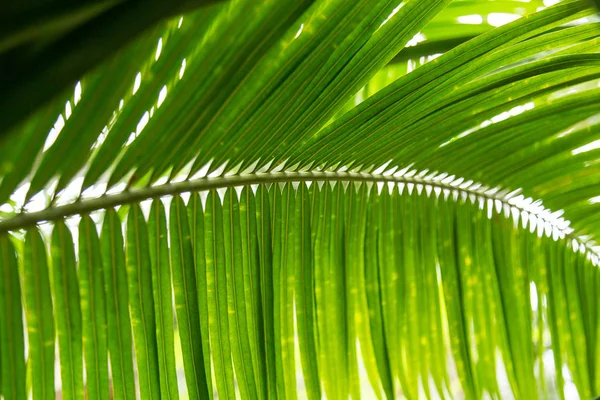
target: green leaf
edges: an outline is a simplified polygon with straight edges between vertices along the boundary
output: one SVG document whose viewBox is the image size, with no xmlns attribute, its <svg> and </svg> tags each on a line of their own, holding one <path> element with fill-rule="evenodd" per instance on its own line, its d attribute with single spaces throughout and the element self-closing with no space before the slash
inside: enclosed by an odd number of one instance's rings
<svg viewBox="0 0 600 400">
<path fill-rule="evenodd" d="M 178 399 L 178 389 L 175 352 L 174 333 L 173 292 L 171 282 L 171 265 L 168 252 L 167 225 L 164 206 L 160 200 L 153 200 L 148 221 L 148 234 L 150 245 L 150 254 L 152 273 L 152 282 L 156 320 L 156 330 L 161 397 L 167 399 Z"/>
<path fill-rule="evenodd" d="M 375 369 L 374 362 L 378 371 L 384 395 L 389 398 L 394 396 L 395 391 L 393 374 L 397 376 L 399 364 L 392 365 L 387 350 L 388 346 L 398 349 L 400 343 L 387 343 L 384 329 L 382 305 L 379 289 L 380 284 L 379 273 L 379 264 L 377 254 L 377 242 L 378 234 L 373 215 L 365 212 L 366 219 L 357 221 L 365 229 L 364 244 L 364 272 L 359 270 L 358 274 L 365 277 L 359 281 L 359 288 L 365 291 L 367 309 L 365 315 L 368 319 L 370 329 L 361 336 L 361 349 L 363 339 L 366 345 L 372 345 L 371 369 Z M 361 192 L 362 199 L 367 195 L 365 188 Z M 367 342 L 371 338 L 371 343 Z"/>
<path fill-rule="evenodd" d="M 381 319 L 380 310 L 374 309 L 371 315 L 368 303 L 372 297 L 370 279 L 371 273 L 367 279 L 366 266 L 370 264 L 366 255 L 373 251 L 373 241 L 367 241 L 367 210 L 369 198 L 369 190 L 365 184 L 355 188 L 351 184 L 347 190 L 351 191 L 348 202 L 347 237 L 346 258 L 347 268 L 348 324 L 348 337 L 352 337 L 354 332 L 360 344 L 360 354 L 350 347 L 349 358 L 349 363 L 358 365 L 359 356 L 362 358 L 370 384 L 374 388 L 376 397 L 382 398 L 380 387 L 387 397 L 393 397 L 394 387 L 389 363 L 378 353 L 385 341 L 382 335 L 382 325 L 376 322 Z M 372 330 L 371 326 L 371 318 L 375 319 Z M 354 382 L 350 382 L 352 394 Z"/>
<path fill-rule="evenodd" d="M 63 221 L 55 223 L 51 242 L 52 268 L 54 308 L 60 358 L 60 369 L 63 397 L 67 399 L 75 399 L 83 397 L 83 377 L 82 318 L 79 288 L 77 278 L 73 236 Z"/>
<path fill-rule="evenodd" d="M 297 213 L 295 213 L 296 207 L 296 192 L 292 184 L 288 183 L 283 189 L 281 201 L 281 208 L 285 219 L 285 223 L 282 232 L 282 241 L 283 251 L 281 268 L 280 303 L 282 346 L 282 358 L 284 370 L 284 378 L 286 385 L 286 398 L 294 399 L 297 395 L 296 368 L 295 333 L 295 314 L 294 285 L 296 278 L 297 262 L 301 257 L 299 253 L 299 248 L 296 243 L 299 232 L 295 229 Z"/>
<path fill-rule="evenodd" d="M 282 313 L 282 309 L 285 310 L 285 297 L 282 296 L 285 287 L 282 281 L 282 268 L 285 262 L 283 256 L 285 248 L 285 242 L 287 215 L 287 209 L 282 201 L 282 197 L 281 188 L 277 184 L 272 186 L 269 194 L 271 210 L 272 254 L 272 263 L 271 267 L 272 275 L 272 286 L 266 290 L 272 291 L 272 310 L 268 310 L 272 313 L 273 332 L 274 364 L 276 380 L 276 389 L 278 398 L 285 399 L 288 394 L 286 382 L 287 374 L 286 376 L 287 368 L 283 365 L 288 361 L 287 334 L 285 327 L 285 313 Z M 295 379 L 293 379 L 293 385 L 288 385 L 295 387 L 296 385 Z"/>
<path fill-rule="evenodd" d="M 4 203 L 10 196 L 21 182 L 30 172 L 36 158 L 42 150 L 49 134 L 56 124 L 57 120 L 65 108 L 64 102 L 60 99 L 46 106 L 29 119 L 16 131 L 5 137 L 0 140 L 0 157 L 3 161 L 0 167 L 0 174 L 4 177 L 0 183 L 0 202 Z"/>
<path fill-rule="evenodd" d="M 40 233 L 35 227 L 26 232 L 23 263 L 24 297 L 25 302 L 28 340 L 28 367 L 31 372 L 31 380 L 32 396 L 37 399 L 55 399 L 54 389 L 55 341 L 55 327 L 52 309 L 52 302 L 47 260 L 45 244 Z"/>
<path fill-rule="evenodd" d="M 391 147 L 383 147 L 383 138 L 387 144 L 393 139 L 392 132 L 401 132 L 422 117 L 432 112 L 432 107 L 442 102 L 441 106 L 451 104 L 450 100 L 444 103 L 448 95 L 456 91 L 456 85 L 464 86 L 465 81 L 479 77 L 485 73 L 528 56 L 521 51 L 529 46 L 540 52 L 545 44 L 546 37 L 537 39 L 526 40 L 574 17 L 586 15 L 585 6 L 581 3 L 577 3 L 561 5 L 532 15 L 479 36 L 450 51 L 434 61 L 399 79 L 354 109 L 313 137 L 312 144 L 294 150 L 291 154 L 298 155 L 289 161 L 292 165 L 299 161 L 304 166 L 316 159 L 332 165 L 338 162 L 361 164 L 384 163 L 391 158 L 400 159 L 399 155 L 392 154 Z M 395 146 L 400 147 L 407 141 L 403 136 L 402 141 L 396 139 Z M 374 147 L 386 148 L 386 152 L 373 152 Z M 521 47 L 511 42 L 524 41 Z"/>
<path fill-rule="evenodd" d="M 315 276 L 315 302 L 318 337 L 318 346 L 319 368 L 325 391 L 328 397 L 337 398 L 346 398 L 348 393 L 348 371 L 347 351 L 348 343 L 346 327 L 346 302 L 343 289 L 344 281 L 344 274 L 342 260 L 344 217 L 344 209 L 341 185 L 337 185 L 333 190 L 329 184 L 324 184 L 319 193 L 320 198 L 318 210 L 313 210 L 321 215 L 317 231 L 314 254 Z"/>
<path fill-rule="evenodd" d="M 43 188 L 54 175 L 61 175 L 56 191 L 62 190 L 84 164 L 88 151 L 96 141 L 109 122 L 114 112 L 118 111 L 120 99 L 128 100 L 132 93 L 132 87 L 140 66 L 129 60 L 147 58 L 152 60 L 158 40 L 164 28 L 153 29 L 151 34 L 134 43 L 121 55 L 103 65 L 100 69 L 87 76 L 80 83 L 82 92 L 81 99 L 76 106 L 72 100 L 73 113 L 53 144 L 45 153 L 41 164 L 31 181 L 31 185 L 28 191 L 28 198 Z M 102 109 L 93 104 L 105 104 Z M 72 154 L 68 157 L 64 157 L 67 153 Z"/>
<path fill-rule="evenodd" d="M 266 374 L 264 358 L 264 345 L 262 338 L 264 334 L 263 321 L 263 312 L 261 298 L 259 253 L 256 214 L 256 206 L 254 194 L 251 188 L 247 186 L 241 190 L 239 202 L 239 212 L 241 239 L 241 247 L 244 277 L 243 281 L 245 310 L 247 323 L 247 329 L 253 372 L 256 383 L 258 397 L 264 398 L 266 396 L 265 387 Z"/>
<path fill-rule="evenodd" d="M 2 275 L 0 282 L 0 352 L 1 362 L 0 366 L 2 387 L 2 393 L 5 398 L 12 398 L 20 400 L 26 398 L 26 374 L 24 344 L 24 330 L 22 312 L 21 289 L 19 279 L 19 273 L 17 261 L 17 255 L 8 235 L 4 234 L 0 236 L 0 244 Z"/>
<path fill-rule="evenodd" d="M 373 218 L 371 227 L 379 226 L 378 231 L 370 233 L 376 241 L 376 253 L 372 256 L 377 264 L 373 267 L 376 271 L 368 273 L 370 285 L 379 288 L 380 304 L 379 309 L 374 313 L 382 313 L 378 317 L 382 319 L 381 333 L 385 336 L 384 345 L 389 359 L 387 363 L 382 360 L 381 369 L 385 370 L 388 363 L 394 376 L 403 374 L 405 363 L 401 361 L 402 349 L 402 329 L 395 328 L 402 325 L 403 318 L 404 302 L 402 298 L 405 292 L 398 272 L 401 262 L 395 259 L 402 257 L 396 250 L 396 241 L 400 241 L 402 238 L 397 221 L 397 212 L 402 209 L 396 205 L 389 205 L 392 198 L 384 187 L 381 193 L 381 197 L 376 197 L 377 201 L 373 206 Z M 388 398 L 393 392 L 393 384 L 386 378 L 384 390 Z M 378 307 L 373 298 L 373 308 Z M 404 378 L 400 377 L 402 384 L 404 386 Z M 370 243 L 374 252 L 374 245 Z"/>
<path fill-rule="evenodd" d="M 190 233 L 191 241 L 194 252 L 194 264 L 196 268 L 196 276 L 198 300 L 198 305 L 200 317 L 200 325 L 203 357 L 205 373 L 209 395 L 211 400 L 214 398 L 214 392 L 212 374 L 211 352 L 209 334 L 209 316 L 207 298 L 207 282 L 205 238 L 205 229 L 204 212 L 200 196 L 199 194 L 193 194 L 188 203 L 188 218 L 190 225 Z"/>
<path fill-rule="evenodd" d="M 105 276 L 106 298 L 106 308 L 108 336 L 108 347 L 110 358 L 112 384 L 115 397 L 130 399 L 135 398 L 135 387 L 133 363 L 133 348 L 130 317 L 129 298 L 125 252 L 121 220 L 114 209 L 108 209 L 104 218 L 101 235 L 102 258 Z"/>
<path fill-rule="evenodd" d="M 149 249 L 149 241 L 146 223 L 140 206 L 136 205 L 129 210 L 127 225 L 126 259 L 129 302 L 135 349 L 141 396 L 145 398 L 160 398 L 160 385 L 154 302 L 152 284 L 152 274 Z"/>
<path fill-rule="evenodd" d="M 526 304 L 530 296 L 530 280 L 527 269 L 528 259 L 527 251 L 531 251 L 527 246 L 521 251 L 518 234 L 513 230 L 508 221 L 498 221 L 491 231 L 494 250 L 496 257 L 496 273 L 498 280 L 508 342 L 508 354 L 504 354 L 506 364 L 510 362 L 514 368 L 513 388 L 513 392 L 518 396 L 533 397 L 537 396 L 537 389 L 528 383 L 534 381 L 534 356 L 532 324 L 533 317 L 531 308 L 516 307 L 520 304 Z M 509 356 L 511 360 L 506 360 Z"/>
<path fill-rule="evenodd" d="M 437 199 L 427 195 L 421 195 L 421 211 L 424 215 L 421 231 L 421 257 L 424 268 L 423 275 L 425 289 L 423 298 L 425 312 L 428 317 L 429 324 L 424 326 L 421 342 L 428 359 L 429 367 L 437 392 L 440 398 L 447 389 L 449 381 L 445 357 L 447 350 L 444 335 L 444 321 L 442 315 L 442 306 L 441 289 L 438 283 L 441 278 L 441 272 L 439 268 L 438 242 L 440 238 L 438 232 L 439 226 L 437 222 L 439 218 Z M 399 198 L 394 196 L 395 200 Z"/>
<path fill-rule="evenodd" d="M 576 279 L 577 269 L 580 267 L 578 258 L 571 248 L 565 246 L 564 253 L 564 261 L 559 264 L 561 269 L 562 281 L 565 287 L 565 303 L 567 306 L 568 314 L 568 323 L 572 340 L 573 349 L 569 354 L 569 358 L 573 359 L 569 366 L 575 383 L 582 398 L 583 397 L 592 397 L 590 381 L 590 376 L 588 372 L 587 347 L 589 345 L 586 340 L 586 336 L 583 324 L 583 319 L 579 289 Z"/>
<path fill-rule="evenodd" d="M 211 349 L 214 349 L 213 353 L 214 373 L 218 395 L 226 398 L 234 396 L 235 391 L 234 387 L 233 368 L 231 362 L 231 348 L 229 340 L 228 306 L 227 301 L 227 287 L 225 265 L 223 225 L 223 212 L 219 197 L 215 190 L 208 193 L 204 215 L 205 237 L 205 250 L 208 315 Z"/>
<path fill-rule="evenodd" d="M 230 341 L 232 349 L 232 359 L 241 396 L 245 399 L 252 399 L 257 397 L 256 381 L 254 375 L 254 367 L 252 361 L 251 346 L 248 336 L 248 325 L 246 313 L 244 282 L 244 271 L 242 251 L 240 216 L 239 204 L 235 190 L 229 190 L 224 200 L 223 207 L 223 222 L 227 292 L 228 313 L 230 332 Z"/>
<path fill-rule="evenodd" d="M 151 170 L 155 170 L 153 174 L 157 179 L 176 163 L 172 175 L 178 172 L 194 155 L 206 133 L 210 132 L 216 117 L 231 116 L 223 111 L 232 108 L 237 108 L 241 105 L 232 103 L 252 76 L 264 72 L 257 64 L 267 52 L 280 46 L 281 36 L 313 1 L 301 0 L 292 5 L 265 1 L 259 3 L 251 2 L 233 2 L 216 15 L 212 24 L 206 26 L 206 34 L 198 33 L 202 46 L 192 51 L 185 64 L 185 73 L 181 79 L 182 84 L 176 85 L 166 99 L 164 106 L 156 110 L 156 117 L 150 120 L 138 139 L 133 142 L 111 175 L 109 186 L 117 182 L 135 166 L 138 178 L 144 176 Z M 169 108 L 183 106 L 185 110 L 170 123 L 172 135 L 163 135 L 164 118 L 168 118 Z M 147 148 L 154 143 L 161 143 L 161 152 L 146 152 Z M 189 79 L 200 74 L 207 78 L 199 81 Z M 198 85 L 197 90 L 189 91 L 189 84 Z M 172 72 L 179 78 L 181 67 Z M 204 135 L 199 134 L 200 129 Z"/>
<path fill-rule="evenodd" d="M 79 263 L 78 267 L 83 329 L 83 351 L 85 363 L 86 379 L 86 392 L 89 399 L 102 399 L 109 395 L 108 357 L 106 303 L 103 267 L 97 230 L 94 222 L 89 215 L 83 215 L 79 225 Z"/>
<path fill-rule="evenodd" d="M 307 397 L 312 400 L 321 398 L 321 394 L 316 345 L 313 333 L 315 328 L 314 319 L 314 296 L 313 292 L 314 278 L 314 271 L 312 257 L 310 214 L 311 210 L 310 197 L 306 185 L 302 183 L 297 189 L 294 213 L 294 226 L 290 228 L 295 232 L 295 249 L 298 260 L 295 264 L 295 289 L 294 287 L 297 331 L 303 377 L 306 387 Z"/>
<path fill-rule="evenodd" d="M 273 249 L 272 245 L 273 235 L 272 227 L 273 221 L 271 210 L 271 202 L 269 196 L 268 190 L 264 185 L 260 185 L 257 190 L 256 197 L 256 210 L 258 245 L 259 253 L 261 303 L 263 314 L 262 326 L 259 326 L 259 332 L 263 333 L 261 335 L 263 354 L 262 359 L 264 364 L 266 385 L 265 391 L 268 399 L 273 399 L 277 398 L 277 374 L 275 356 L 275 336 L 274 313 L 275 309 L 274 302 L 273 267 Z"/>
<path fill-rule="evenodd" d="M 178 20 L 171 21 L 162 29 L 157 32 L 145 62 L 139 69 L 141 81 L 138 90 L 133 95 L 132 88 L 128 87 L 123 100 L 123 107 L 119 111 L 113 124 L 110 125 L 106 139 L 98 149 L 85 176 L 83 190 L 98 180 L 114 161 L 114 156 L 120 152 L 132 133 L 137 131 L 137 127 L 144 114 L 153 109 L 158 113 L 159 97 L 162 90 L 167 90 L 167 94 L 171 93 L 180 81 L 180 72 L 182 68 L 182 60 L 186 60 L 188 66 L 188 58 L 195 55 L 198 44 L 197 37 L 208 34 L 207 30 L 211 27 L 216 14 L 220 11 L 221 7 L 217 6 L 200 10 L 195 13 L 186 15 L 180 24 Z M 156 61 L 158 39 L 160 42 L 160 55 Z M 129 84 L 135 84 L 134 77 L 129 77 Z M 168 102 L 172 97 L 162 99 Z M 91 152 L 87 158 L 92 157 Z"/>
<path fill-rule="evenodd" d="M 419 378 L 423 372 L 426 361 L 422 354 L 422 347 L 420 333 L 420 317 L 421 313 L 418 287 L 422 285 L 420 266 L 420 255 L 416 250 L 420 248 L 417 246 L 419 221 L 418 199 L 415 192 L 405 195 L 401 210 L 404 217 L 400 223 L 403 231 L 401 246 L 404 250 L 402 257 L 402 263 L 404 271 L 404 285 L 402 292 L 404 298 L 402 302 L 403 314 L 402 326 L 406 327 L 402 333 L 401 344 L 402 351 L 406 356 L 406 365 L 396 365 L 396 374 L 399 375 L 402 388 L 409 396 L 418 396 L 419 391 L 418 386 Z M 383 280 L 379 275 L 379 286 Z M 375 306 L 380 306 L 382 299 Z"/>
<path fill-rule="evenodd" d="M 471 364 L 471 349 L 468 340 L 468 330 L 466 310 L 463 306 L 463 302 L 467 294 L 460 282 L 460 273 L 457 250 L 455 243 L 458 234 L 455 229 L 456 213 L 456 206 L 451 200 L 447 201 L 440 199 L 440 233 L 442 238 L 439 251 L 440 257 L 442 282 L 449 332 L 453 332 L 450 338 L 452 353 L 462 388 L 468 394 L 474 395 L 480 390 L 477 384 L 475 372 Z"/>
<path fill-rule="evenodd" d="M 208 398 L 208 390 L 202 345 L 202 340 L 200 326 L 196 277 L 194 261 L 194 255 L 190 239 L 190 231 L 185 204 L 180 196 L 175 196 L 171 202 L 170 217 L 171 259 L 176 310 L 183 355 L 187 387 L 190 398 Z"/>
</svg>

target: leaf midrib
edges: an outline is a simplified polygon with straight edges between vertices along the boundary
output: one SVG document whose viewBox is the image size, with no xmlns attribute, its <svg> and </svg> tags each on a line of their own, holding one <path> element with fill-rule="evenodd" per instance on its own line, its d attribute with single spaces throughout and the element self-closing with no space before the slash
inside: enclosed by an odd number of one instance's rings
<svg viewBox="0 0 600 400">
<path fill-rule="evenodd" d="M 306 172 L 283 171 L 279 172 L 270 172 L 211 177 L 132 189 L 115 194 L 106 194 L 97 198 L 85 199 L 61 206 L 47 208 L 37 212 L 24 212 L 0 221 L 0 233 L 31 227 L 45 221 L 53 221 L 76 215 L 87 214 L 91 212 L 118 206 L 190 192 L 197 192 L 252 185 L 299 182 L 348 182 L 384 184 L 399 184 L 414 185 L 419 192 L 426 186 L 466 196 L 476 196 L 485 200 L 498 201 L 504 206 L 517 209 L 520 213 L 524 212 L 544 222 L 548 222 L 564 234 L 565 238 L 577 241 L 589 253 L 600 258 L 600 254 L 593 249 L 595 243 L 588 238 L 574 231 L 568 232 L 548 220 L 547 216 L 553 213 L 551 209 L 535 212 L 528 211 L 523 207 L 509 203 L 512 196 L 508 196 L 506 190 L 488 193 L 492 187 L 485 186 L 474 183 L 466 188 L 461 187 L 467 179 L 457 184 L 444 183 L 445 178 L 427 176 L 423 177 L 416 173 L 409 176 L 405 174 L 398 176 L 390 174 L 379 174 L 368 172 L 312 171 Z M 511 192 L 516 195 L 517 191 Z"/>
</svg>

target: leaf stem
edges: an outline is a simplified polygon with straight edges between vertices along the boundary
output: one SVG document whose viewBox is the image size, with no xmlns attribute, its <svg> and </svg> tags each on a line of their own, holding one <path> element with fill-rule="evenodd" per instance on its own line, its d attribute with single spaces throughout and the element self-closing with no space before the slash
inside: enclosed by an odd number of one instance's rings
<svg viewBox="0 0 600 400">
<path fill-rule="evenodd" d="M 494 189 L 475 183 L 468 184 L 460 180 L 439 175 L 422 176 L 418 174 L 380 174 L 360 172 L 334 172 L 326 171 L 294 172 L 282 171 L 201 178 L 197 179 L 133 189 L 115 194 L 106 194 L 100 197 L 80 200 L 66 205 L 51 207 L 35 212 L 22 212 L 13 217 L 0 220 L 0 232 L 17 230 L 32 226 L 44 221 L 52 221 L 75 215 L 87 214 L 94 211 L 187 192 L 197 192 L 215 189 L 261 184 L 319 181 L 330 182 L 359 182 L 383 184 L 399 184 L 414 185 L 418 191 L 429 190 L 428 195 L 432 190 L 451 192 L 455 198 L 460 196 L 464 199 L 475 196 L 480 201 L 493 201 L 496 206 L 502 209 L 509 207 L 518 210 L 519 214 L 526 212 L 529 216 L 537 219 L 539 224 L 550 224 L 553 231 L 558 230 L 560 236 L 574 240 L 585 247 L 587 251 L 597 259 L 599 255 L 593 248 L 595 243 L 574 233 L 568 224 L 558 224 L 550 218 L 552 212 L 540 206 L 535 211 L 527 210 L 525 206 L 511 203 L 511 199 L 519 194 L 520 190 L 511 191 Z"/>
</svg>

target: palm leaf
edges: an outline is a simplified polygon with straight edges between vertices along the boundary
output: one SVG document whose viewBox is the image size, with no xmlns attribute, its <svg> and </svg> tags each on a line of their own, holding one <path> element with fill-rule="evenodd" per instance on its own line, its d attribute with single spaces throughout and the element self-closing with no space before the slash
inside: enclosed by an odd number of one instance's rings
<svg viewBox="0 0 600 400">
<path fill-rule="evenodd" d="M 1 297 L 2 305 L 1 345 L 0 352 L 2 359 L 2 392 L 5 397 L 25 398 L 26 376 L 24 349 L 24 331 L 23 327 L 21 289 L 19 279 L 19 274 L 15 250 L 7 234 L 1 237 L 2 247 L 2 261 L 3 273 Z"/>
<path fill-rule="evenodd" d="M 53 247 L 51 251 L 53 255 L 52 266 L 52 271 L 55 309 L 56 327 L 59 345 L 61 380 L 64 384 L 64 397 L 69 399 L 83 396 L 83 361 L 80 356 L 82 352 L 82 322 L 79 287 L 77 282 L 76 265 L 72 236 L 68 228 L 63 221 L 58 221 L 53 232 L 52 243 Z"/>
<path fill-rule="evenodd" d="M 127 280 L 126 260 L 120 219 L 114 209 L 108 209 L 103 222 L 101 237 L 103 267 L 105 274 L 107 326 L 108 334 L 108 345 L 112 377 L 112 383 L 115 397 L 128 398 L 135 398 L 134 373 L 132 355 L 132 346 L 131 321 L 129 313 L 129 294 Z"/>
<path fill-rule="evenodd" d="M 87 380 L 87 396 L 91 398 L 100 399 L 109 389 L 108 352 L 107 335 L 106 306 L 103 268 L 100 252 L 100 245 L 95 225 L 92 218 L 88 215 L 83 217 L 79 227 L 79 269 L 79 281 L 81 300 L 83 331 L 82 329 L 83 351 Z"/>
<path fill-rule="evenodd" d="M 0 149 L 0 269 L 4 278 L 0 286 L 0 388 L 5 398 L 52 397 L 58 389 L 66 398 L 136 397 L 136 383 L 142 398 L 372 398 L 589 398 L 600 393 L 600 320 L 598 250 L 595 240 L 599 232 L 597 160 L 600 26 L 589 1 L 564 1 L 547 8 L 539 1 L 412 0 L 399 4 L 389 0 L 306 0 L 294 2 L 232 0 L 158 22 L 203 2 L 150 3 L 151 12 L 128 27 L 122 22 L 138 10 L 139 2 L 56 3 L 6 8 L 15 21 L 0 34 L 0 59 L 26 67 L 7 84 Z M 83 47 L 72 41 L 73 35 L 99 29 L 93 46 Z M 63 72 L 58 69 L 68 57 L 76 62 Z M 60 386 L 54 389 L 54 373 L 60 368 Z M 111 14 L 115 25 L 98 26 Z M 23 59 L 22 49 L 36 49 Z M 111 28 L 115 36 L 100 39 Z"/>
</svg>

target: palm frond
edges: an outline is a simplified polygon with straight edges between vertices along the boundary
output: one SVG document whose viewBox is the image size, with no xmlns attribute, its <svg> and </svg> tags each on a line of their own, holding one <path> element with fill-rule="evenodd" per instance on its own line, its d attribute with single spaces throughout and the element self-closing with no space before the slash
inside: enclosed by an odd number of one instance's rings
<svg viewBox="0 0 600 400">
<path fill-rule="evenodd" d="M 600 25 L 588 1 L 563 1 L 548 8 L 540 1 L 392 0 L 305 0 L 293 2 L 232 0 L 154 24 L 199 1 L 159 5 L 129 27 L 117 20 L 113 39 L 96 41 L 102 50 L 84 62 L 77 61 L 97 47 L 56 47 L 115 12 L 123 19 L 142 2 L 87 2 L 77 5 L 58 0 L 51 15 L 42 3 L 8 9 L 13 16 L 40 15 L 46 21 L 39 26 L 11 24 L 0 37 L 0 58 L 23 63 L 14 51 L 32 43 L 41 48 L 9 86 L 2 132 L 11 131 L 0 142 L 0 372 L 3 398 L 53 398 L 58 390 L 64 398 L 210 398 L 506 398 L 589 398 L 600 393 L 600 289 L 597 172 Z M 122 33 L 153 26 L 113 57 L 105 56 L 124 43 Z M 58 71 L 65 59 L 75 60 L 71 69 Z M 24 98 L 41 87 L 29 104 Z"/>
<path fill-rule="evenodd" d="M 206 283 L 195 282 L 195 291 L 182 286 L 187 283 L 178 271 L 177 230 L 171 227 L 172 276 L 175 295 L 178 325 L 177 336 L 202 342 L 202 333 L 190 336 L 185 314 L 193 309 L 180 298 L 208 286 L 208 314 L 196 312 L 196 325 L 201 324 L 210 337 L 212 354 L 205 358 L 201 350 L 183 350 L 196 361 L 184 362 L 187 388 L 206 387 L 206 371 L 213 369 L 219 396 L 232 396 L 234 372 L 244 398 L 253 398 L 252 390 L 269 390 L 269 380 L 273 379 L 275 393 L 294 393 L 298 389 L 289 375 L 319 378 L 328 397 L 338 398 L 364 389 L 350 378 L 357 379 L 358 359 L 362 360 L 375 391 L 388 394 L 450 393 L 454 396 L 511 393 L 520 398 L 562 390 L 549 382 L 538 389 L 530 383 L 547 379 L 547 338 L 551 337 L 556 369 L 566 364 L 583 398 L 591 393 L 596 371 L 598 299 L 594 294 L 600 279 L 588 256 L 566 243 L 518 227 L 522 221 L 496 213 L 494 203 L 480 207 L 480 200 L 457 201 L 423 191 L 383 187 L 380 194 L 375 186 L 307 185 L 302 183 L 295 189 L 289 184 L 224 192 L 222 206 L 218 192 L 212 190 L 205 199 L 203 223 L 196 225 L 195 238 L 205 236 L 204 252 L 195 247 L 196 259 L 206 260 Z M 112 294 L 129 305 L 141 383 L 145 367 L 157 374 L 174 375 L 175 363 L 159 362 L 157 335 L 145 329 L 159 323 L 159 315 L 136 295 L 148 300 L 158 288 L 156 279 L 152 284 L 150 270 L 169 270 L 168 260 L 136 255 L 148 251 L 147 225 L 137 204 L 130 211 L 127 227 L 128 246 L 114 249 L 128 259 L 129 298 L 123 290 Z M 90 218 L 83 217 L 80 242 L 87 233 L 91 242 L 80 249 L 79 271 L 94 262 L 99 247 Z M 170 220 L 175 224 L 195 204 L 175 197 L 171 202 Z M 106 358 L 109 347 L 85 341 L 83 354 L 93 354 L 94 359 Z M 100 364 L 86 362 L 88 396 L 92 388 L 91 372 L 104 376 Z M 504 365 L 510 388 L 504 387 L 495 374 L 498 361 Z M 205 269 L 194 263 L 188 234 L 188 273 Z M 83 300 L 92 296 L 86 293 L 91 282 L 88 275 L 78 281 Z M 174 354 L 174 341 L 162 341 L 160 354 Z M 295 337 L 293 323 L 314 313 Z M 107 337 L 106 325 L 88 324 L 101 337 Z M 35 289 L 35 275 L 24 275 L 25 288 Z M 320 396 L 320 384 L 306 387 L 311 398 Z M 32 261 L 34 245 L 33 238 L 25 250 Z M 242 243 L 256 243 L 244 257 Z M 85 310 L 93 310 L 91 303 L 81 302 L 85 320 Z M 295 346 L 314 349 L 296 355 Z M 119 238 L 120 229 L 102 231 Z M 46 294 L 60 282 L 46 283 Z M 141 389 L 158 388 L 160 379 Z M 544 221 L 532 218 L 527 223 L 544 225 Z M 148 270 L 143 274 L 136 273 L 135 265 Z M 261 304 L 260 312 L 245 308 Z M 247 268 L 259 273 L 254 280 Z M 113 211 L 104 218 L 118 218 Z M 275 376 L 263 373 L 271 367 Z M 274 337 L 263 333 L 273 328 Z M 5 248 L 5 257 L 15 253 Z M 167 234 L 163 215 L 162 232 Z M 93 277 L 102 276 L 101 267 Z"/>
</svg>

